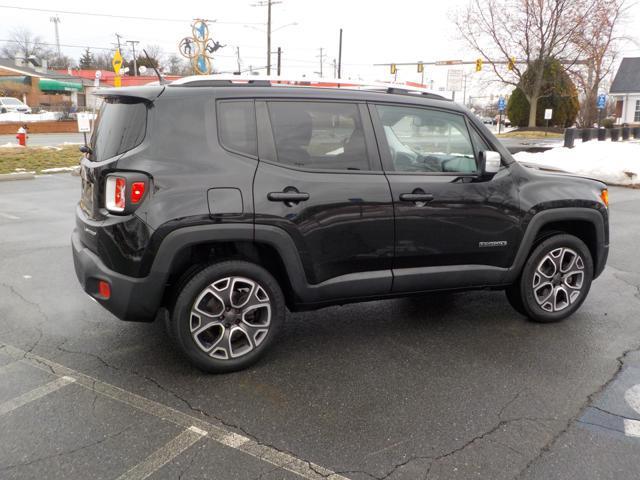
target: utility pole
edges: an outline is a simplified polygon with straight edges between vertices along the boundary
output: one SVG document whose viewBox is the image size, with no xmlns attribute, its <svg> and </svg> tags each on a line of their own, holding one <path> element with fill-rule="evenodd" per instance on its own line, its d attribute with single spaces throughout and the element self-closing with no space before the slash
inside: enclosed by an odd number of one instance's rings
<svg viewBox="0 0 640 480">
<path fill-rule="evenodd" d="M 320 50 L 320 54 L 318 55 L 320 62 L 320 68 L 319 73 L 321 79 L 323 76 L 323 63 L 324 57 L 323 53 L 323 49 L 322 47 L 318 50 Z"/>
<path fill-rule="evenodd" d="M 342 55 L 342 38 L 343 30 L 344 29 L 340 28 L 339 39 L 339 50 L 338 61 L 337 74 L 337 78 L 340 79 L 341 77 Z"/>
<path fill-rule="evenodd" d="M 281 56 L 282 52 L 281 47 L 278 47 L 277 52 L 277 76 L 280 76 L 281 74 Z"/>
<path fill-rule="evenodd" d="M 137 58 L 136 56 L 135 45 L 141 42 L 134 40 L 130 40 L 125 42 L 131 44 L 132 48 L 132 52 L 134 65 L 134 72 L 133 76 L 137 76 L 138 69 L 137 68 Z"/>
<path fill-rule="evenodd" d="M 240 73 L 241 75 L 241 65 L 240 52 L 240 48 L 236 46 L 237 67 L 238 76 Z"/>
<path fill-rule="evenodd" d="M 117 36 L 117 40 L 118 50 L 122 49 L 121 48 L 121 40 L 120 40 L 123 36 L 117 33 L 115 33 L 116 38 Z"/>
<path fill-rule="evenodd" d="M 61 58 L 61 50 L 59 32 L 59 24 L 61 21 L 60 19 L 57 15 L 55 16 L 50 17 L 50 21 L 54 23 L 55 33 L 56 44 L 57 48 L 57 52 L 58 58 Z"/>
<path fill-rule="evenodd" d="M 277 4 L 282 3 L 281 1 L 269 0 L 263 0 L 259 2 L 252 5 L 258 7 L 267 6 L 267 75 L 270 75 L 271 71 L 271 27 L 272 23 L 271 6 Z"/>
<path fill-rule="evenodd" d="M 333 62 L 333 78 L 337 78 L 337 65 L 336 60 L 334 57 L 332 64 Z"/>
</svg>

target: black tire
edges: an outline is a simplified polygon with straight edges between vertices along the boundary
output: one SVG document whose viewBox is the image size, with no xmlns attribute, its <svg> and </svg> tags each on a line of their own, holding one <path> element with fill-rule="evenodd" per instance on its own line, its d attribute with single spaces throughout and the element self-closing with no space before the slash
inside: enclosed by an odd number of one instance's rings
<svg viewBox="0 0 640 480">
<path fill-rule="evenodd" d="M 275 278 L 261 266 L 241 260 L 231 260 L 213 264 L 196 272 L 182 287 L 178 295 L 173 308 L 170 329 L 177 345 L 194 365 L 204 371 L 212 373 L 225 373 L 243 369 L 254 363 L 268 350 L 284 320 L 286 307 L 283 294 Z M 233 278 L 240 286 L 254 283 L 248 296 L 247 305 L 252 301 L 259 303 L 260 307 L 248 309 L 252 311 L 259 310 L 262 316 L 271 314 L 267 324 L 249 325 L 243 320 L 248 312 L 234 308 L 234 301 L 223 302 L 226 295 L 242 295 L 233 293 Z M 197 332 L 206 325 L 198 315 L 196 306 L 203 312 L 210 308 L 207 312 L 215 323 L 212 328 L 194 336 L 191 331 Z M 235 337 L 241 339 L 247 352 L 233 357 L 233 338 L 236 333 Z M 208 287 L 218 292 L 221 296 L 204 292 Z M 211 340 L 212 330 L 219 334 L 218 340 Z M 252 327 L 268 331 L 253 331 Z M 213 347 L 208 351 L 204 350 L 209 347 L 209 341 Z M 229 285 L 224 290 L 217 289 Z M 244 284 L 243 279 L 250 282 Z M 194 303 L 200 298 L 199 304 Z"/>
<path fill-rule="evenodd" d="M 581 306 L 588 294 L 593 277 L 593 261 L 588 247 L 577 237 L 567 234 L 558 234 L 544 240 L 532 251 L 524 265 L 518 281 L 506 290 L 507 297 L 513 308 L 535 322 L 544 323 L 558 322 L 570 316 Z"/>
</svg>

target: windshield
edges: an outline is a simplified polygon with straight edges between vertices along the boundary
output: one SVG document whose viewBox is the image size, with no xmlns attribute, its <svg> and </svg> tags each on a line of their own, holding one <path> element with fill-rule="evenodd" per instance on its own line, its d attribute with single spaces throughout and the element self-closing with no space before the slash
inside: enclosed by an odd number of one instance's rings
<svg viewBox="0 0 640 480">
<path fill-rule="evenodd" d="M 15 98 L 9 97 L 5 97 L 7 98 L 2 98 L 1 101 L 4 105 L 23 105 L 23 103 L 19 100 Z"/>
<path fill-rule="evenodd" d="M 98 115 L 91 140 L 92 153 L 90 159 L 94 161 L 101 161 L 126 152 L 139 145 L 144 138 L 146 132 L 147 110 L 146 104 L 136 99 L 107 99 L 103 104 Z"/>
</svg>

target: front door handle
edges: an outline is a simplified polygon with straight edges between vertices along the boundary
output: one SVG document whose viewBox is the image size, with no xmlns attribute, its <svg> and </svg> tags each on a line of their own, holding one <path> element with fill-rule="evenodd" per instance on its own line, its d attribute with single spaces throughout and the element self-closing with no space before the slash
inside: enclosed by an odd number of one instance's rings
<svg viewBox="0 0 640 480">
<path fill-rule="evenodd" d="M 304 192 L 300 192 L 296 189 L 292 187 L 287 187 L 281 192 L 269 192 L 267 195 L 268 200 L 273 201 L 279 201 L 284 202 L 287 206 L 291 206 L 300 202 L 308 200 L 311 196 L 309 194 Z"/>
<path fill-rule="evenodd" d="M 406 193 L 400 194 L 400 201 L 413 202 L 418 206 L 422 206 L 428 202 L 432 201 L 434 198 L 433 194 L 426 193 L 420 189 L 416 189 L 411 193 Z"/>
</svg>

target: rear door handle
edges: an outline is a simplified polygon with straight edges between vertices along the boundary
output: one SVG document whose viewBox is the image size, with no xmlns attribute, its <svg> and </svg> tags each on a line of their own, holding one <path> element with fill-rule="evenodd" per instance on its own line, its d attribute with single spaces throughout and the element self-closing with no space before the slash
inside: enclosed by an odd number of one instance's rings
<svg viewBox="0 0 640 480">
<path fill-rule="evenodd" d="M 271 192 L 267 194 L 268 200 L 273 201 L 281 201 L 290 206 L 299 202 L 308 200 L 311 196 L 307 193 L 295 191 L 284 191 L 282 192 Z"/>
<path fill-rule="evenodd" d="M 434 198 L 433 194 L 421 193 L 404 193 L 400 195 L 400 200 L 408 202 L 423 202 L 423 203 L 432 201 Z"/>
</svg>

